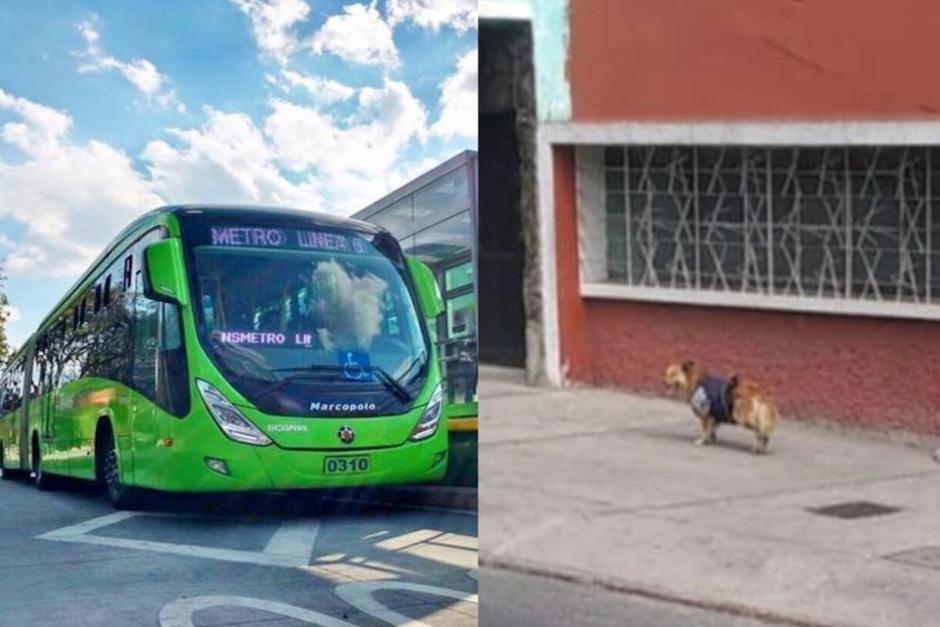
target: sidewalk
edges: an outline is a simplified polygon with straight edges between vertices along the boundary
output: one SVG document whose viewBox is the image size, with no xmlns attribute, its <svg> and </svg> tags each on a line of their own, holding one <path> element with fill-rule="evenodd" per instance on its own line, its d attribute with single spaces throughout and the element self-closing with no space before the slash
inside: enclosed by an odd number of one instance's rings
<svg viewBox="0 0 940 627">
<path fill-rule="evenodd" d="M 696 423 L 682 403 L 598 390 L 528 388 L 504 371 L 481 371 L 481 455 L 480 500 L 481 563 L 591 582 L 617 589 L 755 616 L 785 618 L 790 624 L 913 627 L 940 625 L 940 465 L 931 459 L 930 450 L 783 420 L 766 456 L 750 455 L 751 435 L 736 428 L 721 428 L 717 446 L 695 447 Z M 807 510 L 850 501 L 868 501 L 900 509 L 895 513 L 852 519 L 830 518 Z"/>
</svg>

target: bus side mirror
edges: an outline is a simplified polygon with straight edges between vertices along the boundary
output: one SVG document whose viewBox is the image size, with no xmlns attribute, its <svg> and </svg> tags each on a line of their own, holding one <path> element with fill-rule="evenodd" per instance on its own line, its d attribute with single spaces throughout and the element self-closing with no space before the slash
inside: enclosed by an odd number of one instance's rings
<svg viewBox="0 0 940 627">
<path fill-rule="evenodd" d="M 182 246 L 178 239 L 164 239 L 149 245 L 144 251 L 144 295 L 151 300 L 174 303 L 184 306 L 188 304 L 185 274 L 183 266 Z"/>
<path fill-rule="evenodd" d="M 422 310 L 426 318 L 435 318 L 444 312 L 444 304 L 437 281 L 431 269 L 424 263 L 414 258 L 408 257 L 406 263 L 414 282 Z"/>
</svg>

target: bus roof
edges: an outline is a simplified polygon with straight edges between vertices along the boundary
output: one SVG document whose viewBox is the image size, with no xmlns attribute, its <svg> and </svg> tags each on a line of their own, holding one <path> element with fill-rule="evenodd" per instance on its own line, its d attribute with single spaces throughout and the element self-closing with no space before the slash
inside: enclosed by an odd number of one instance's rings
<svg viewBox="0 0 940 627">
<path fill-rule="evenodd" d="M 219 204 L 164 205 L 144 213 L 129 224 L 116 235 L 42 320 L 36 329 L 10 359 L 11 363 L 29 344 L 35 334 L 47 324 L 70 299 L 101 263 L 126 239 L 142 228 L 150 225 L 155 226 L 167 223 L 161 218 L 171 215 L 184 222 L 186 217 L 209 213 L 223 220 L 228 219 L 248 222 L 278 219 L 308 223 L 313 226 L 325 226 L 335 228 L 346 228 L 373 235 L 386 230 L 364 221 L 320 212 L 271 206 Z"/>
</svg>

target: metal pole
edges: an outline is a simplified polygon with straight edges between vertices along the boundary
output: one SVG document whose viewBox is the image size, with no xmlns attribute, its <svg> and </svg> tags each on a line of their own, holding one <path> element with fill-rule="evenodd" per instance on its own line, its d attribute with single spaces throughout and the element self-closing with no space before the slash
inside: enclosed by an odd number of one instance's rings
<svg viewBox="0 0 940 627">
<path fill-rule="evenodd" d="M 692 146 L 693 166 L 693 175 L 694 231 L 693 235 L 695 262 L 695 286 L 697 290 L 701 290 L 701 273 L 700 250 L 700 222 L 699 195 L 698 158 L 698 146 Z"/>
<path fill-rule="evenodd" d="M 926 284 L 926 303 L 932 303 L 931 284 L 931 275 L 932 267 L 931 263 L 932 253 L 932 213 L 933 209 L 931 195 L 932 164 L 931 155 L 933 148 L 928 146 L 926 149 L 926 184 L 925 188 L 926 216 L 926 272 L 925 276 Z"/>
<path fill-rule="evenodd" d="M 849 164 L 849 156 L 850 150 L 847 145 L 844 149 L 844 173 L 845 179 L 844 183 L 845 203 L 845 259 L 846 267 L 845 276 L 846 280 L 845 291 L 845 298 L 848 299 L 852 297 L 852 286 L 853 278 L 852 267 L 853 263 L 852 230 L 853 220 L 851 172 Z"/>
<path fill-rule="evenodd" d="M 767 287 L 769 296 L 774 294 L 774 260 L 773 237 L 773 201 L 772 172 L 771 160 L 772 156 L 772 151 L 769 147 L 765 149 L 765 161 L 766 209 L 767 213 L 766 222 L 767 252 L 767 269 L 768 277 Z"/>
</svg>

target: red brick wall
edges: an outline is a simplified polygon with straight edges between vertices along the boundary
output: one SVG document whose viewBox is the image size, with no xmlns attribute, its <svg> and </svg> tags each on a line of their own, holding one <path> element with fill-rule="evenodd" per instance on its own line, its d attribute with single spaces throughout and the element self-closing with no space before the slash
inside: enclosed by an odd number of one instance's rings
<svg viewBox="0 0 940 627">
<path fill-rule="evenodd" d="M 940 1 L 922 0 L 570 0 L 570 48 L 568 72 L 572 90 L 573 117 L 578 120 L 657 118 L 770 118 L 927 117 L 940 113 L 940 81 L 932 79 L 940 46 Z"/>
<path fill-rule="evenodd" d="M 815 315 L 734 308 L 673 305 L 580 298 L 578 247 L 573 149 L 567 146 L 554 149 L 554 182 L 561 361 L 571 381 L 602 386 L 614 386 L 645 393 L 663 394 L 661 379 L 666 363 L 681 358 L 694 358 L 716 373 L 738 372 L 772 387 L 785 417 L 823 418 L 862 426 L 901 427 L 925 433 L 940 434 L 940 323 L 853 316 Z"/>
<path fill-rule="evenodd" d="M 817 417 L 868 426 L 900 426 L 920 432 L 940 434 L 940 387 L 937 366 L 940 362 L 940 323 L 822 315 L 807 315 L 750 310 L 592 300 L 586 302 L 585 334 L 594 365 L 580 374 L 591 384 L 621 386 L 643 392 L 662 393 L 661 375 L 666 363 L 680 357 L 694 358 L 718 373 L 738 372 L 770 385 L 786 417 Z"/>
</svg>

